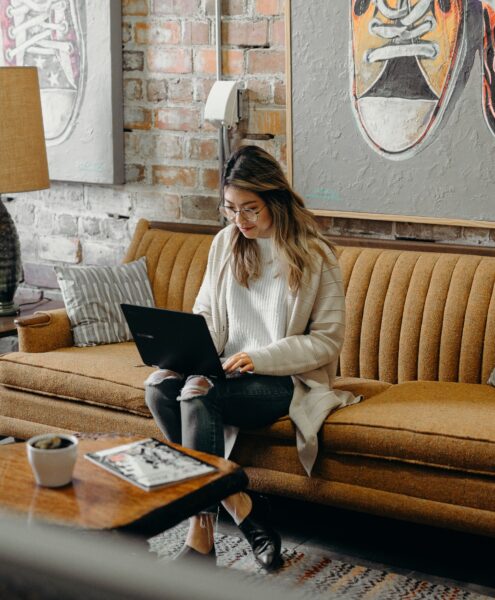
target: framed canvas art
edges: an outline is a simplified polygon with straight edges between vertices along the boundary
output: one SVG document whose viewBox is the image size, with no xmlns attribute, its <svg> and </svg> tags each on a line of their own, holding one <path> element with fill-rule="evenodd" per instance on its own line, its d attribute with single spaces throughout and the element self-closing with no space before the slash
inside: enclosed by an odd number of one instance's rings
<svg viewBox="0 0 495 600">
<path fill-rule="evenodd" d="M 291 122 L 290 137 L 293 182 L 313 210 L 330 211 L 347 216 L 495 227 L 495 0 L 313 0 L 287 0 L 287 13 L 290 21 L 289 50 L 289 110 Z"/>
<path fill-rule="evenodd" d="M 45 135 L 47 147 L 50 178 L 56 180 L 108 184 L 124 183 L 123 146 L 121 39 L 121 0 L 0 0 L 0 66 L 34 66 L 38 68 Z"/>
</svg>

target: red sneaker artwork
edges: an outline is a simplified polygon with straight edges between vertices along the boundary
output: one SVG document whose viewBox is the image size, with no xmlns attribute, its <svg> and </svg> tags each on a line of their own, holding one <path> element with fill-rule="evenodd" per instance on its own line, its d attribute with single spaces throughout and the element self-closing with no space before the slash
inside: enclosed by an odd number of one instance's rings
<svg viewBox="0 0 495 600">
<path fill-rule="evenodd" d="M 405 159 L 416 154 L 438 125 L 448 103 L 464 54 L 465 15 L 464 0 L 351 0 L 352 43 L 351 48 L 351 91 L 354 111 L 363 137 L 375 151 L 389 159 Z"/>
<path fill-rule="evenodd" d="M 43 116 L 46 141 L 48 146 L 57 144 L 63 141 L 70 135 L 77 116 L 82 97 L 85 71 L 84 58 L 84 44 L 80 21 L 85 4 L 84 0 L 0 0 L 0 66 L 34 66 L 38 68 Z"/>
<path fill-rule="evenodd" d="M 491 131 L 495 136 L 495 2 L 482 1 L 483 25 L 483 53 L 482 51 L 483 63 L 482 98 L 483 110 L 486 121 Z"/>
</svg>

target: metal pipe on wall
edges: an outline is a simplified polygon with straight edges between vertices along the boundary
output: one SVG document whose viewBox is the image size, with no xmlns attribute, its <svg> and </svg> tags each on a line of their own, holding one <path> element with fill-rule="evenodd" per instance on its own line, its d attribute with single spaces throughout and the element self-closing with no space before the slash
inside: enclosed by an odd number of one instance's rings
<svg viewBox="0 0 495 600">
<path fill-rule="evenodd" d="M 222 37 L 221 26 L 222 4 L 222 0 L 215 0 L 215 31 L 216 53 L 216 74 L 217 80 L 222 80 Z M 219 127 L 218 136 L 219 174 L 219 179 L 221 179 L 226 153 L 228 153 L 228 138 L 226 129 L 223 125 Z"/>
<path fill-rule="evenodd" d="M 222 0 L 215 0 L 215 20 L 216 56 L 216 70 L 217 80 L 222 80 L 222 52 L 221 54 L 222 47 L 221 24 L 221 10 Z"/>
</svg>

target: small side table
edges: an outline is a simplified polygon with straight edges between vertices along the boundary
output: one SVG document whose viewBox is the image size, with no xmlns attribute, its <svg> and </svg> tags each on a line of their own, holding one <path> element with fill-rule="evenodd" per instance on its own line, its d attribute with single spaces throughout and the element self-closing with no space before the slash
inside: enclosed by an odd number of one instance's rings
<svg viewBox="0 0 495 600">
<path fill-rule="evenodd" d="M 33 303 L 32 297 L 20 294 L 16 297 L 16 301 L 20 306 L 20 311 L 18 315 L 4 317 L 0 317 L 0 354 L 18 350 L 17 329 L 14 320 L 21 316 L 28 316 L 40 310 L 52 310 L 65 307 L 63 301 L 59 300 L 53 300 L 45 298 Z"/>
</svg>

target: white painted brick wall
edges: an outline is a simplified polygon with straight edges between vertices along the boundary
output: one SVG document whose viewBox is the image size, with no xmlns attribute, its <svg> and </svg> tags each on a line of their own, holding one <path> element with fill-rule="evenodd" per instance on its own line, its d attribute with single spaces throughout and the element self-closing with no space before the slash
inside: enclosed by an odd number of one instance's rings
<svg viewBox="0 0 495 600">
<path fill-rule="evenodd" d="M 42 236 L 39 240 L 39 257 L 45 261 L 61 262 L 75 264 L 81 262 L 81 243 L 79 239 L 75 238 L 70 238 L 59 236 Z"/>
</svg>

